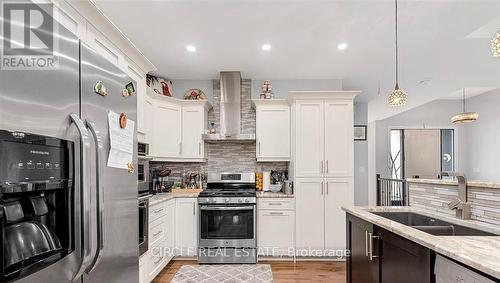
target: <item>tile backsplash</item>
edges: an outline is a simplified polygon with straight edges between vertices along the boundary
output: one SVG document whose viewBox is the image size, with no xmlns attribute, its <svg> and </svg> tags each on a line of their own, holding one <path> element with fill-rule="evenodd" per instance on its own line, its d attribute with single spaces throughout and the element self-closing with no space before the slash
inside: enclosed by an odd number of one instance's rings
<svg viewBox="0 0 500 283">
<path fill-rule="evenodd" d="M 409 205 L 429 210 L 442 214 L 454 216 L 456 211 L 448 209 L 447 204 L 458 197 L 458 186 L 454 185 L 426 184 L 424 183 L 409 183 Z M 471 204 L 472 219 L 493 224 L 500 225 L 500 189 L 496 188 L 492 188 L 468 186 L 468 200 Z"/>
<path fill-rule="evenodd" d="M 180 180 L 181 175 L 184 170 L 190 172 L 198 172 L 198 171 L 210 173 L 211 172 L 249 172 L 279 170 L 288 170 L 288 162 L 256 162 L 256 147 L 255 143 L 243 143 L 220 142 L 216 143 L 205 144 L 208 151 L 208 161 L 204 163 L 171 163 L 151 162 L 151 169 L 159 169 L 163 164 L 172 171 L 171 175 L 173 180 Z"/>
</svg>

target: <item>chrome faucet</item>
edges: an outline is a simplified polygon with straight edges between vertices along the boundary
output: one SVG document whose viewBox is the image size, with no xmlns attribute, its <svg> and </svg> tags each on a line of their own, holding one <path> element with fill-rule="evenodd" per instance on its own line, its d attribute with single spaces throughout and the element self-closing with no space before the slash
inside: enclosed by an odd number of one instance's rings
<svg viewBox="0 0 500 283">
<path fill-rule="evenodd" d="M 471 219 L 471 205 L 467 201 L 467 181 L 465 175 L 461 173 L 453 172 L 442 172 L 442 176 L 452 176 L 456 178 L 458 182 L 458 198 L 448 203 L 448 208 L 452 210 L 456 210 L 456 217 L 463 219 Z"/>
</svg>

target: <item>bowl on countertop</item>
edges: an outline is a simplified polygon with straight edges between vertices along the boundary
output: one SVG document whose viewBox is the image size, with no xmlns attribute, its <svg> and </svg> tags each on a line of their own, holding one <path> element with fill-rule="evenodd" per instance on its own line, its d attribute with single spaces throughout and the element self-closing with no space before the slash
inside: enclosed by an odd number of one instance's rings
<svg viewBox="0 0 500 283">
<path fill-rule="evenodd" d="M 280 192 L 281 191 L 283 186 L 281 185 L 283 184 L 271 184 L 269 188 L 270 188 L 270 191 L 276 193 L 276 192 Z"/>
</svg>

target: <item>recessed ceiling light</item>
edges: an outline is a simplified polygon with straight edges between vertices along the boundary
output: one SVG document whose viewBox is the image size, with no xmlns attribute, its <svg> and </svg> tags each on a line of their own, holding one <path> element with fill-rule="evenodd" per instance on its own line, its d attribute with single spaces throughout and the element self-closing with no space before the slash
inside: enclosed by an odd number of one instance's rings
<svg viewBox="0 0 500 283">
<path fill-rule="evenodd" d="M 261 47 L 263 51 L 269 51 L 271 48 L 272 47 L 268 44 L 263 44 L 265 45 L 261 45 L 263 46 Z"/>
<path fill-rule="evenodd" d="M 348 44 L 346 43 L 340 43 L 340 45 L 339 43 L 337 47 L 338 49 L 339 50 L 345 50 L 348 46 Z"/>
<path fill-rule="evenodd" d="M 196 52 L 196 47 L 192 45 L 187 45 L 186 48 L 187 51 L 192 52 Z"/>
</svg>

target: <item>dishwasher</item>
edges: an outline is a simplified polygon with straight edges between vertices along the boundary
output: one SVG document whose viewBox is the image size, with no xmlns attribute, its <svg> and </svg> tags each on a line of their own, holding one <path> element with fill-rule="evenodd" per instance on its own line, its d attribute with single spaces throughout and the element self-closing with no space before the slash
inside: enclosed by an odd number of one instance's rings
<svg viewBox="0 0 500 283">
<path fill-rule="evenodd" d="M 436 283 L 454 283 L 458 282 L 463 283 L 494 283 L 495 281 L 491 280 L 480 274 L 459 264 L 452 261 L 440 255 L 437 255 L 435 265 Z"/>
</svg>

